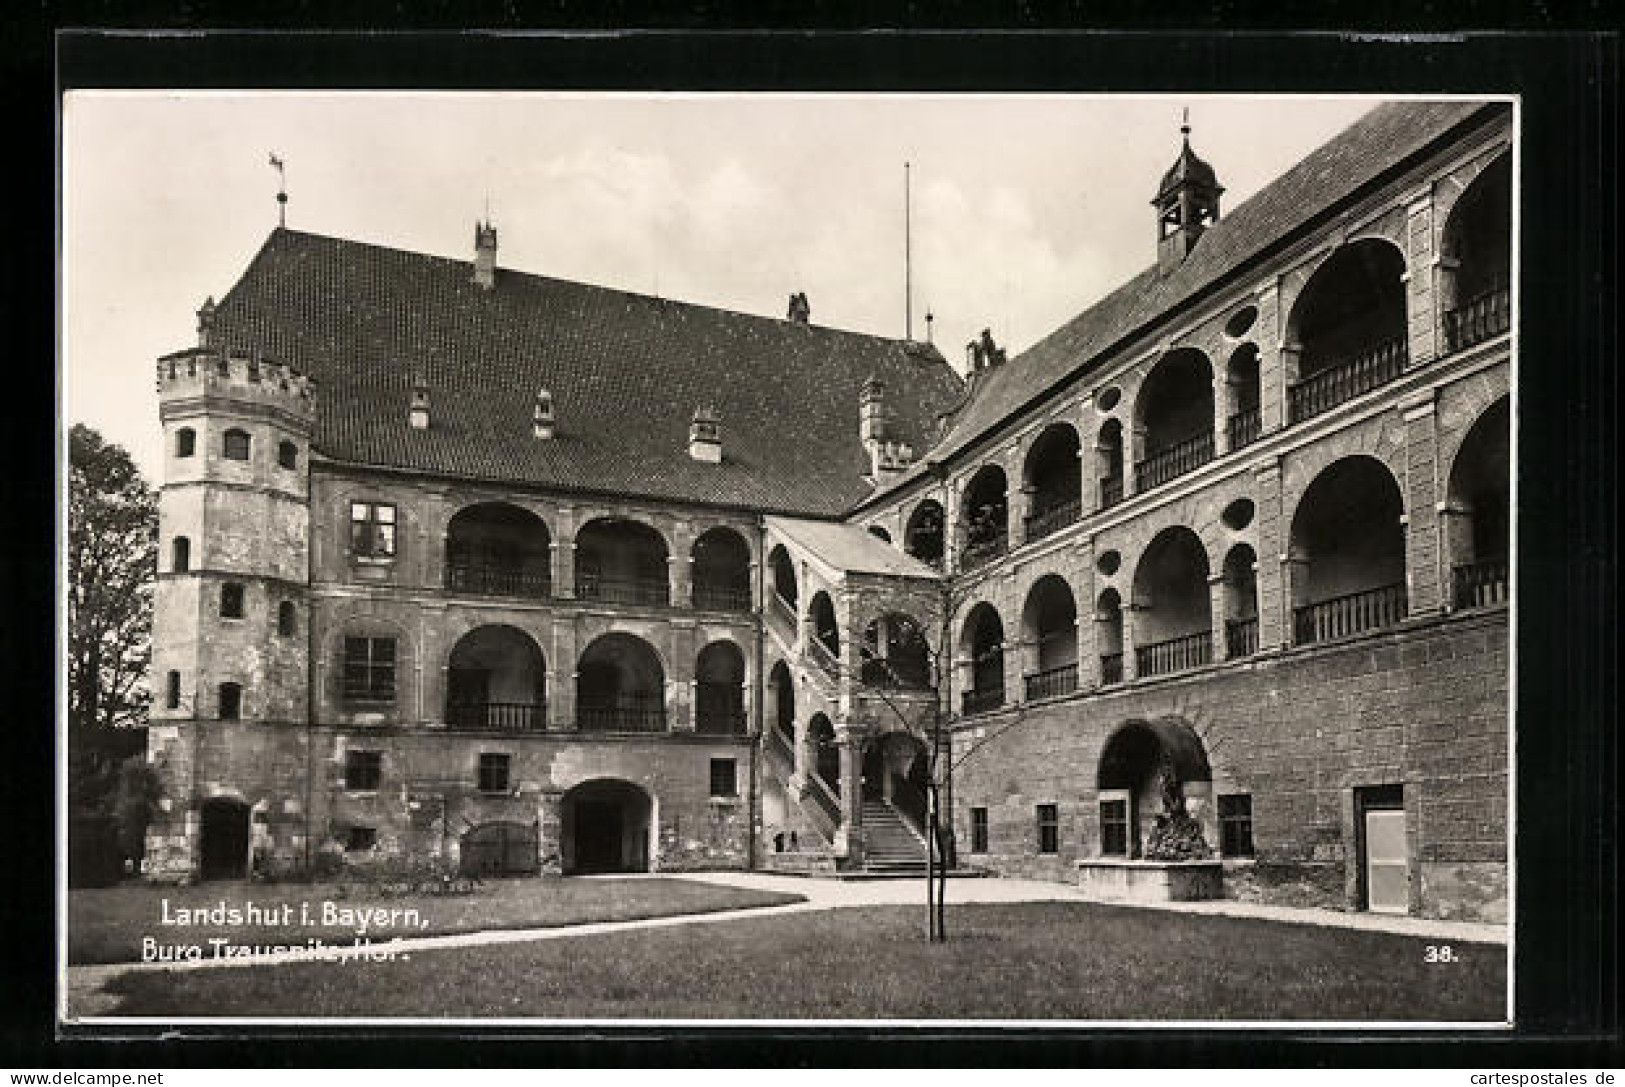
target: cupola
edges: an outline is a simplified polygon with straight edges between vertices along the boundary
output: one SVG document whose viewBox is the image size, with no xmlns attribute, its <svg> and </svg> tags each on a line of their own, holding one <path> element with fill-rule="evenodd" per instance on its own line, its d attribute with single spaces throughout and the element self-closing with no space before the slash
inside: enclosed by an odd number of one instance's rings
<svg viewBox="0 0 1625 1087">
<path fill-rule="evenodd" d="M 473 268 L 473 279 L 476 284 L 488 290 L 494 286 L 496 266 L 497 242 L 497 229 L 488 221 L 476 223 L 475 238 L 475 254 Z"/>
<path fill-rule="evenodd" d="M 1217 221 L 1220 215 L 1220 198 L 1224 190 L 1213 168 L 1194 153 L 1190 144 L 1190 128 L 1187 111 L 1181 130 L 1182 146 L 1178 159 L 1165 173 L 1152 203 L 1158 213 L 1158 265 L 1163 274 L 1180 265 L 1208 226 Z"/>
</svg>

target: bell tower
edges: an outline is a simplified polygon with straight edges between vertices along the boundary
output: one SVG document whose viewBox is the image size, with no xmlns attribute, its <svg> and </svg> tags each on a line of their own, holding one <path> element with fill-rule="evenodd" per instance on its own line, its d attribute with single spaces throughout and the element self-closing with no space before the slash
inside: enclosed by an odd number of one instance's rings
<svg viewBox="0 0 1625 1087">
<path fill-rule="evenodd" d="M 1164 174 L 1153 202 L 1158 214 L 1158 269 L 1165 274 L 1181 264 L 1206 228 L 1220 218 L 1220 198 L 1225 188 L 1219 183 L 1214 169 L 1193 152 L 1190 142 L 1191 129 L 1187 110 L 1181 127 L 1182 148 L 1176 163 Z"/>
</svg>

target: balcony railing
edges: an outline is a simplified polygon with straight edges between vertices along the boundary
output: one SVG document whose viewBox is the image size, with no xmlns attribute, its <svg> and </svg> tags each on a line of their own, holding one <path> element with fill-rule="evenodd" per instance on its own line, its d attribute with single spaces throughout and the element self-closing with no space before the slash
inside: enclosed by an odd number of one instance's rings
<svg viewBox="0 0 1625 1087">
<path fill-rule="evenodd" d="M 1185 474 L 1211 461 L 1214 455 L 1214 438 L 1212 432 L 1208 431 L 1177 442 L 1154 452 L 1136 464 L 1137 489 L 1142 492 Z"/>
<path fill-rule="evenodd" d="M 808 654 L 817 664 L 822 671 L 832 678 L 839 674 L 839 658 L 818 638 L 814 637 L 807 640 Z"/>
<path fill-rule="evenodd" d="M 1101 681 L 1103 685 L 1113 685 L 1122 683 L 1124 678 L 1123 669 L 1124 658 L 1122 652 L 1101 654 Z"/>
<path fill-rule="evenodd" d="M 784 734 L 780 728 L 775 725 L 766 729 L 766 747 L 781 759 L 787 767 L 793 769 L 795 764 L 795 757 L 792 743 Z"/>
<path fill-rule="evenodd" d="M 795 642 L 797 631 L 797 619 L 794 607 L 775 590 L 770 590 L 768 594 L 768 613 L 770 620 L 778 624 L 781 632 L 788 641 Z"/>
<path fill-rule="evenodd" d="M 748 612 L 753 608 L 750 588 L 715 585 L 706 585 L 697 583 L 693 585 L 692 598 L 693 605 L 696 609 L 733 612 Z"/>
<path fill-rule="evenodd" d="M 1110 477 L 1101 479 L 1099 483 L 1100 499 L 1100 506 L 1102 510 L 1109 508 L 1121 502 L 1123 498 L 1123 481 L 1121 477 Z"/>
<path fill-rule="evenodd" d="M 702 681 L 695 685 L 695 728 L 698 733 L 714 735 L 743 735 L 747 732 L 742 688 L 736 684 Z"/>
<path fill-rule="evenodd" d="M 578 707 L 577 716 L 578 730 L 590 732 L 655 733 L 667 731 L 666 714 L 664 706 L 641 704 L 583 704 Z"/>
<path fill-rule="evenodd" d="M 1258 648 L 1258 618 L 1254 617 L 1236 620 L 1227 620 L 1225 624 L 1226 648 L 1227 659 L 1235 659 L 1254 655 Z"/>
<path fill-rule="evenodd" d="M 578 598 L 616 604 L 651 606 L 669 606 L 669 583 L 662 579 L 613 576 L 587 572 L 578 573 L 576 590 Z"/>
<path fill-rule="evenodd" d="M 1008 536 L 1007 531 L 1001 530 L 986 537 L 967 543 L 960 554 L 960 568 L 967 571 L 977 568 L 1005 554 L 1008 548 Z"/>
<path fill-rule="evenodd" d="M 816 807 L 828 822 L 831 830 L 841 825 L 842 821 L 840 803 L 838 797 L 838 784 L 827 783 L 816 770 L 807 776 L 810 787 L 805 794 L 813 798 Z"/>
<path fill-rule="evenodd" d="M 1506 559 L 1491 559 L 1468 564 L 1457 565 L 1453 569 L 1454 592 L 1453 597 L 1455 607 L 1459 609 L 1490 607 L 1507 603 L 1509 594 L 1509 567 Z"/>
<path fill-rule="evenodd" d="M 1212 659 L 1212 631 L 1200 631 L 1144 646 L 1135 646 L 1137 675 L 1141 678 L 1183 671 L 1211 663 Z"/>
<path fill-rule="evenodd" d="M 927 664 L 923 662 L 904 658 L 882 659 L 865 659 L 860 670 L 860 683 L 870 687 L 912 690 L 924 690 L 930 688 Z"/>
<path fill-rule="evenodd" d="M 531 571 L 495 565 L 456 562 L 447 564 L 444 573 L 444 586 L 448 591 L 482 595 L 491 595 L 536 598 L 545 598 L 551 595 L 551 577 L 546 571 Z"/>
<path fill-rule="evenodd" d="M 1261 435 L 1261 409 L 1255 405 L 1231 415 L 1227 421 L 1227 438 L 1230 451 L 1236 451 L 1258 440 Z"/>
<path fill-rule="evenodd" d="M 1002 686 L 969 690 L 962 693 L 962 716 L 969 716 L 989 712 L 1003 706 L 1005 702 L 1005 693 Z"/>
<path fill-rule="evenodd" d="M 1394 625 L 1405 618 L 1407 611 L 1406 590 L 1404 584 L 1394 584 L 1340 596 L 1294 609 L 1294 639 L 1297 644 L 1308 644 L 1341 638 Z"/>
<path fill-rule="evenodd" d="M 1408 346 L 1406 338 L 1402 336 L 1383 343 L 1349 359 L 1340 361 L 1324 368 L 1289 389 L 1289 408 L 1290 422 L 1295 423 L 1308 419 L 1394 380 L 1403 370 L 1408 358 Z"/>
<path fill-rule="evenodd" d="M 1495 337 L 1509 330 L 1511 319 L 1510 286 L 1497 286 L 1474 297 L 1444 315 L 1444 326 L 1447 348 L 1451 352 L 1462 350 Z"/>
<path fill-rule="evenodd" d="M 1052 503 L 1037 511 L 1024 519 L 1026 541 L 1031 542 L 1042 538 L 1078 521 L 1081 515 L 1081 499 L 1075 498 Z"/>
<path fill-rule="evenodd" d="M 500 702 L 478 702 L 474 703 L 455 703 L 447 706 L 446 714 L 448 727 L 457 730 L 532 731 L 546 729 L 546 702 L 530 703 Z"/>
<path fill-rule="evenodd" d="M 1025 697 L 1028 701 L 1064 695 L 1076 692 L 1078 685 L 1078 674 L 1076 664 L 1069 664 L 1026 675 L 1024 679 Z"/>
</svg>

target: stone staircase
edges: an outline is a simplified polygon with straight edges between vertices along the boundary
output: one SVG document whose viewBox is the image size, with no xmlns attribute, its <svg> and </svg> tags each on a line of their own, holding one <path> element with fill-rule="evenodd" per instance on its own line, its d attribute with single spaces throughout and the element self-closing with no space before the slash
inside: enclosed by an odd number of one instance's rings
<svg viewBox="0 0 1625 1087">
<path fill-rule="evenodd" d="M 887 801 L 865 799 L 862 805 L 862 819 L 864 835 L 864 870 L 870 872 L 903 874 L 924 872 L 927 865 L 925 841 L 921 834 L 908 824 L 898 811 Z"/>
</svg>

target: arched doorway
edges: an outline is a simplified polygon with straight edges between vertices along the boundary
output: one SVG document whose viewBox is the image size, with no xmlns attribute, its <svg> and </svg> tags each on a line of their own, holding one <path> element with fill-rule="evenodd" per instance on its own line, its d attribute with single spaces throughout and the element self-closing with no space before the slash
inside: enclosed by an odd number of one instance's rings
<svg viewBox="0 0 1625 1087">
<path fill-rule="evenodd" d="M 745 663 L 743 653 L 733 642 L 724 640 L 708 644 L 697 656 L 695 670 L 695 730 L 701 734 L 742 735 L 746 733 L 746 718 L 744 706 Z"/>
<path fill-rule="evenodd" d="M 582 654 L 577 666 L 577 707 L 578 727 L 583 731 L 606 732 L 661 732 L 666 730 L 665 689 L 664 669 L 654 649 L 642 639 L 628 633 L 611 633 L 594 640 Z"/>
<path fill-rule="evenodd" d="M 207 880 L 242 879 L 248 876 L 250 839 L 250 808 L 240 801 L 228 798 L 211 798 L 202 804 L 200 835 L 200 879 Z"/>
<path fill-rule="evenodd" d="M 645 790 L 629 782 L 617 779 L 597 779 L 576 786 L 564 794 L 561 809 L 561 860 L 564 874 L 645 872 L 650 871 L 652 800 Z"/>
<path fill-rule="evenodd" d="M 1100 829 L 1100 853 L 1105 856 L 1146 857 L 1153 859 L 1197 859 L 1211 854 L 1211 772 L 1203 743 L 1186 722 L 1170 716 L 1153 721 L 1136 720 L 1125 723 L 1111 734 L 1102 750 L 1097 777 Z M 1170 851 L 1189 854 L 1176 857 L 1167 856 Z M 1188 816 L 1190 823 L 1182 823 L 1181 816 Z"/>
<path fill-rule="evenodd" d="M 862 762 L 862 796 L 865 801 L 890 804 L 908 819 L 917 831 L 924 828 L 927 812 L 927 788 L 929 780 L 929 755 L 924 743 L 910 733 L 890 732 L 873 739 L 866 745 Z"/>
<path fill-rule="evenodd" d="M 513 822 L 493 822 L 474 827 L 464 834 L 460 842 L 460 869 L 463 874 L 482 877 L 522 876 L 535 874 L 539 868 L 538 834 L 536 825 Z"/>
</svg>

